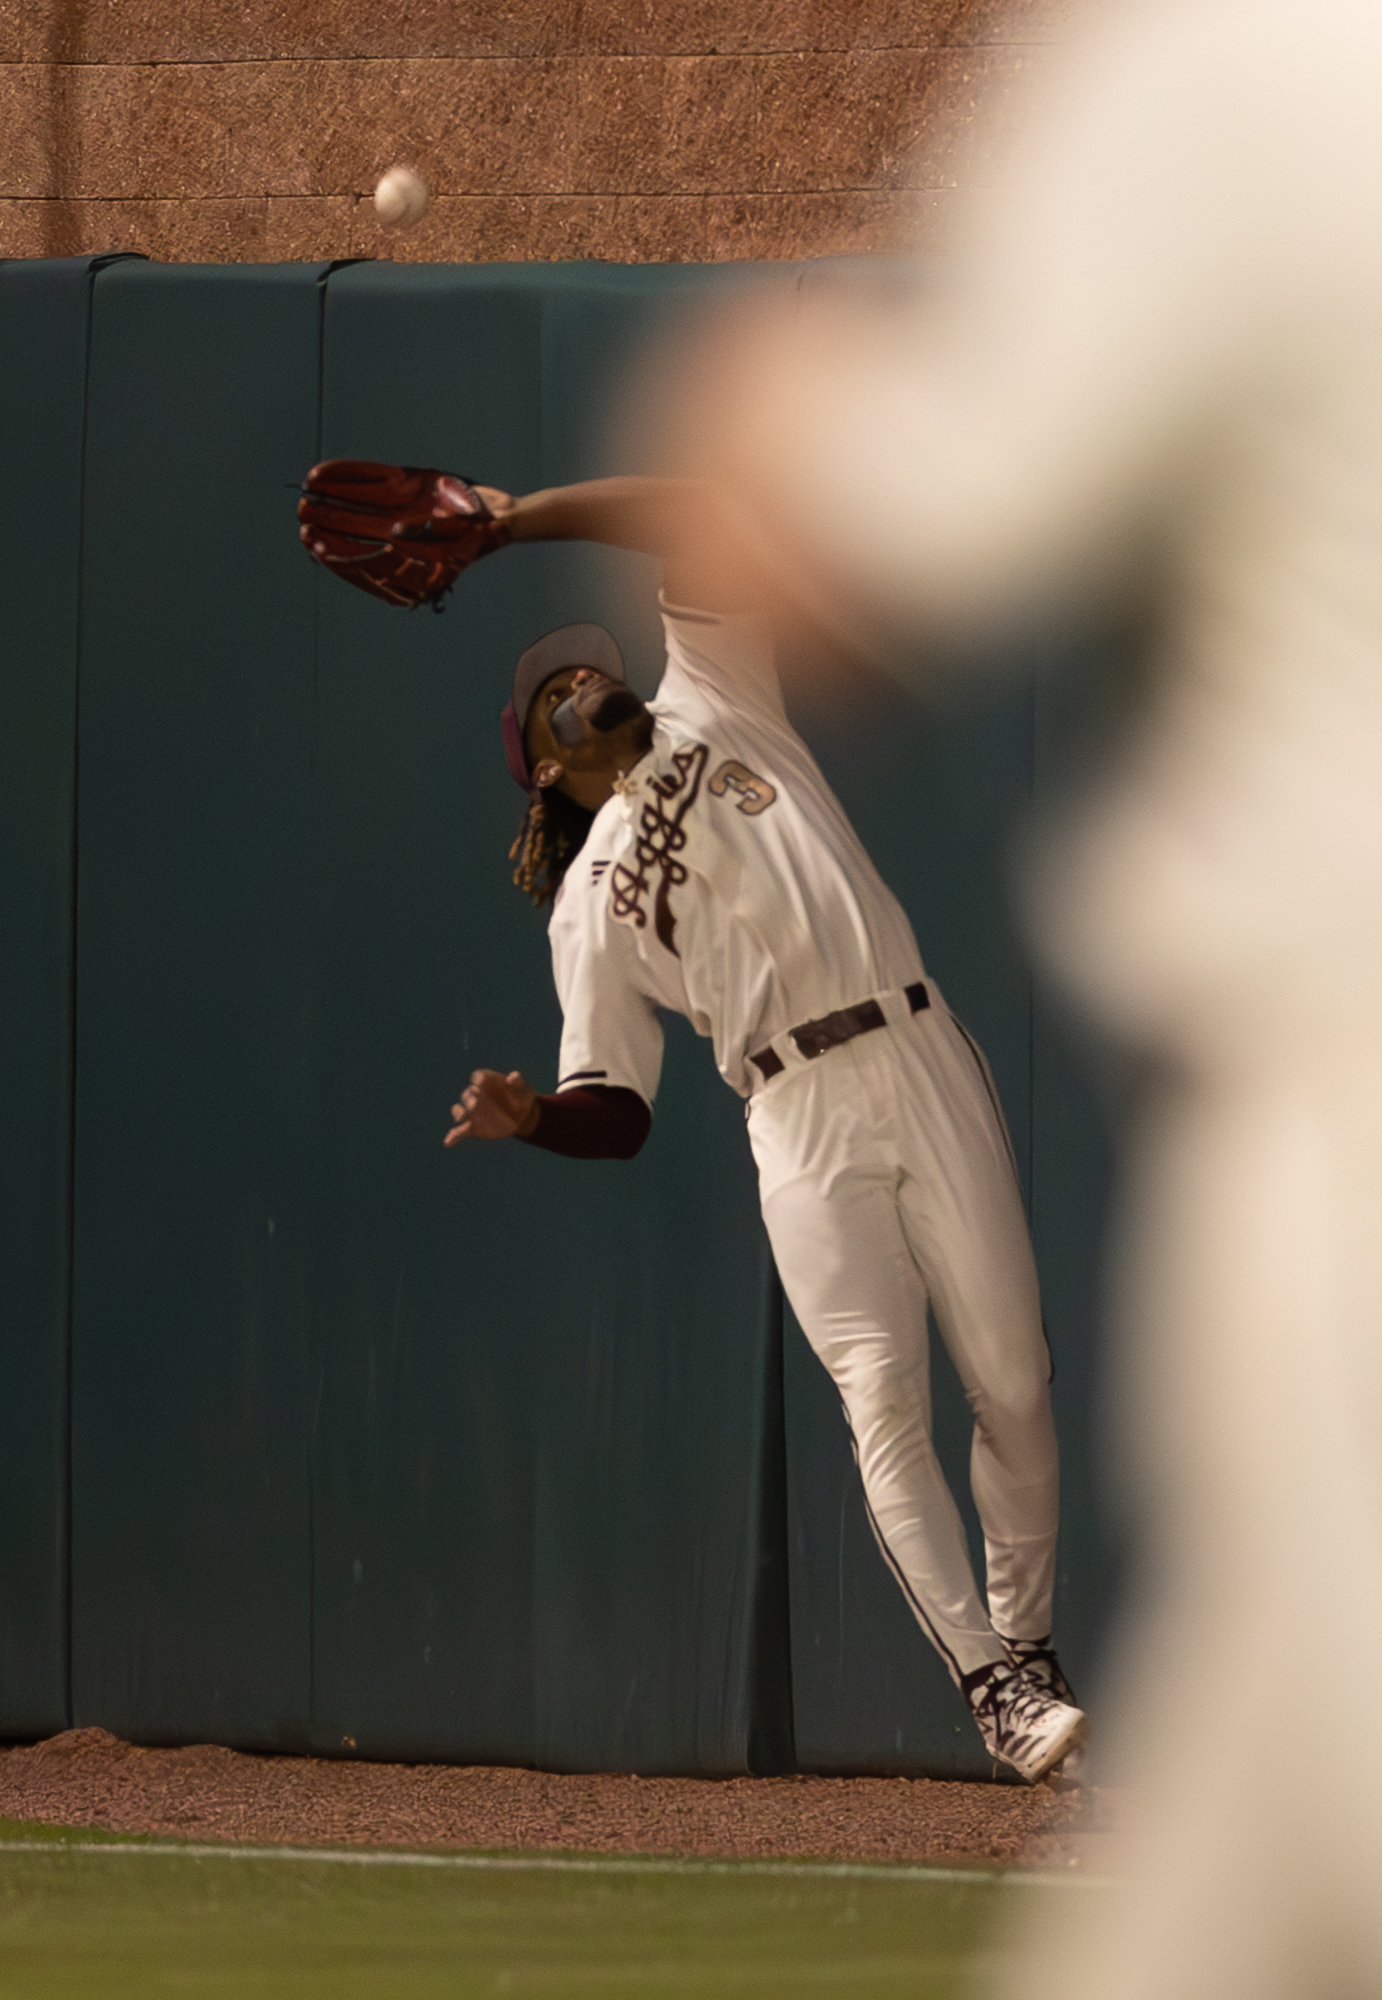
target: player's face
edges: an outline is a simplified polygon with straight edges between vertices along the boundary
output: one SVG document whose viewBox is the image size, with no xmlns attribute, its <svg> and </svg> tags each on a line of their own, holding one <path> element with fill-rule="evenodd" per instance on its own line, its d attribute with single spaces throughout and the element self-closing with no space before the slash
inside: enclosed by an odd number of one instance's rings
<svg viewBox="0 0 1382 2000">
<path fill-rule="evenodd" d="M 525 734 L 530 765 L 539 784 L 561 783 L 574 793 L 588 789 L 581 781 L 609 778 L 643 753 L 651 733 L 651 719 L 644 703 L 628 686 L 588 666 L 563 669 L 542 685 L 530 709 Z"/>
</svg>

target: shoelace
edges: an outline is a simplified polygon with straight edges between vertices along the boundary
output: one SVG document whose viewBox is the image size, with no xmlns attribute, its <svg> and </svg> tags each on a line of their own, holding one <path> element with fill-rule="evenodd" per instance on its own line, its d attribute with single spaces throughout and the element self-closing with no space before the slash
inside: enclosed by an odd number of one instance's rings
<svg viewBox="0 0 1382 2000">
<path fill-rule="evenodd" d="M 1001 1704 L 1003 1726 L 1020 1730 L 1035 1726 L 1043 1720 L 1055 1698 L 1026 1677 L 1020 1668 L 995 1690 L 995 1709 Z"/>
<path fill-rule="evenodd" d="M 1040 1642 L 1008 1642 L 1012 1662 L 1018 1670 L 1028 1673 L 1033 1680 L 1059 1701 L 1074 1705 L 1075 1697 L 1053 1648 Z"/>
<path fill-rule="evenodd" d="M 984 1713 L 997 1714 L 999 1701 L 1008 1685 L 1019 1676 L 1020 1669 L 1003 1660 L 992 1664 L 965 1677 L 963 1690 L 972 1713 L 977 1717 Z"/>
</svg>

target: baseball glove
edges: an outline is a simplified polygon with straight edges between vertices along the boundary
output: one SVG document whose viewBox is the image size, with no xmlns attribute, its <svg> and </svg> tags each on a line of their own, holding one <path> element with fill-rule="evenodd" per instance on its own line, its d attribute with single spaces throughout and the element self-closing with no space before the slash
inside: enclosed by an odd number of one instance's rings
<svg viewBox="0 0 1382 2000">
<path fill-rule="evenodd" d="M 511 539 L 509 528 L 493 514 L 476 488 L 463 478 L 436 470 L 349 460 L 331 460 L 314 466 L 305 477 L 298 506 L 301 540 L 311 556 L 335 574 L 391 604 L 413 608 L 428 602 L 437 610 L 462 570 Z"/>
</svg>

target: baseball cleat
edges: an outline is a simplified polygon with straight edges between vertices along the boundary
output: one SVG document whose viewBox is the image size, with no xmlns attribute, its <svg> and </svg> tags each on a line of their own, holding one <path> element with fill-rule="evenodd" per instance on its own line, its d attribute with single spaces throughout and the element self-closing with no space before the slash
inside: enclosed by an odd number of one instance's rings
<svg viewBox="0 0 1382 2000">
<path fill-rule="evenodd" d="M 1022 1670 L 1057 1701 L 1071 1707 L 1079 1706 L 1076 1697 L 1064 1673 L 1048 1636 L 1040 1640 L 1015 1640 L 998 1635 L 1011 1665 Z"/>
<path fill-rule="evenodd" d="M 1023 1670 L 1057 1701 L 1073 1708 L 1080 1705 L 1047 1637 L 1041 1640 L 1018 1640 L 1002 1639 L 1010 1663 Z M 1087 1744 L 1082 1741 L 1048 1775 L 1064 1788 L 1082 1787 L 1086 1781 Z"/>
<path fill-rule="evenodd" d="M 1081 1744 L 1087 1720 L 1080 1709 L 1056 1699 L 1022 1668 L 998 1661 L 963 1677 L 961 1687 L 991 1757 L 1010 1765 L 1027 1783 L 1036 1784 Z"/>
</svg>

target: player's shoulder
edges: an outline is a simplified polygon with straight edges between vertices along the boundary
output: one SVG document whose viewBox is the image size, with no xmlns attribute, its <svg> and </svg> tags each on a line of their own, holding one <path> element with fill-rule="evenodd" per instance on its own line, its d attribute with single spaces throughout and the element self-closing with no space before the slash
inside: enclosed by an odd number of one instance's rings
<svg viewBox="0 0 1382 2000">
<path fill-rule="evenodd" d="M 694 669 L 709 667 L 754 680 L 775 675 L 774 642 L 771 628 L 765 619 L 753 611 L 728 612 L 678 604 L 661 591 L 658 600 L 669 664 L 682 663 Z"/>
</svg>

